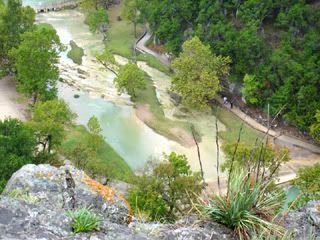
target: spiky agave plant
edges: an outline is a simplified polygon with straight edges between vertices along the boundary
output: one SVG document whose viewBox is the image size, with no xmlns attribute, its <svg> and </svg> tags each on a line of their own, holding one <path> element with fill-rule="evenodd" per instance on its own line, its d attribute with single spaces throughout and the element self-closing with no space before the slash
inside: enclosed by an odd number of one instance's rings
<svg viewBox="0 0 320 240">
<path fill-rule="evenodd" d="M 214 194 L 210 200 L 208 205 L 203 206 L 204 212 L 210 216 L 213 221 L 221 223 L 234 230 L 240 239 L 250 239 L 255 235 L 271 235 L 280 236 L 284 234 L 284 229 L 279 225 L 273 223 L 274 217 L 276 212 L 283 205 L 284 197 L 282 191 L 270 190 L 271 181 L 267 182 L 256 182 L 247 174 L 242 171 L 234 171 L 230 179 L 230 183 L 228 193 L 224 196 Z"/>
</svg>

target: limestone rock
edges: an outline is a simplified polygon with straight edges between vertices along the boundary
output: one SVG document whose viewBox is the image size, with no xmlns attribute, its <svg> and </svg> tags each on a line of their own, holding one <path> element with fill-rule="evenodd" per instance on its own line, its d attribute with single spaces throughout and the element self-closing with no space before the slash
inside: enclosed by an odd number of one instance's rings
<svg viewBox="0 0 320 240">
<path fill-rule="evenodd" d="M 316 240 L 320 240 L 320 201 L 310 201 L 306 206 L 296 211 L 289 212 L 288 215 L 284 218 L 285 224 L 287 229 L 293 232 L 294 239 L 299 240 L 312 239 Z"/>
<path fill-rule="evenodd" d="M 179 239 L 188 240 L 233 240 L 232 231 L 218 224 L 207 221 L 198 221 L 196 216 L 191 216 L 175 224 L 143 223 L 136 221 L 128 225 L 131 218 L 130 207 L 122 196 L 111 188 L 103 185 L 90 178 L 83 172 L 69 165 L 58 168 L 48 165 L 25 165 L 12 176 L 0 198 L 0 240 L 123 240 L 163 240 Z M 71 228 L 72 219 L 68 216 L 68 209 L 90 206 L 92 210 L 101 217 L 102 221 L 97 231 L 74 234 Z M 114 182 L 114 186 L 124 185 L 120 182 Z"/>
</svg>

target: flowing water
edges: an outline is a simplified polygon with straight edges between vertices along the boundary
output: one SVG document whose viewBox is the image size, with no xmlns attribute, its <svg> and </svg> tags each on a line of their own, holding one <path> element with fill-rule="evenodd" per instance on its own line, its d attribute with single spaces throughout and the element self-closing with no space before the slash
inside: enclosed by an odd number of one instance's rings
<svg viewBox="0 0 320 240">
<path fill-rule="evenodd" d="M 75 10 L 67 10 L 65 11 L 48 13 L 36 16 L 39 23 L 49 23 L 55 28 L 63 44 L 68 45 L 68 50 L 61 54 L 61 58 L 59 66 L 62 79 L 73 87 L 71 87 L 64 83 L 59 83 L 59 97 L 64 99 L 70 106 L 71 110 L 78 114 L 77 123 L 82 124 L 86 124 L 89 118 L 94 115 L 98 118 L 103 130 L 103 134 L 108 142 L 127 162 L 134 169 L 142 167 L 145 162 L 152 157 L 158 157 L 164 152 L 176 151 L 187 156 L 190 162 L 191 167 L 195 170 L 199 170 L 199 165 L 197 157 L 196 147 L 186 148 L 175 142 L 171 141 L 156 133 L 137 118 L 133 105 L 130 101 L 129 96 L 125 94 L 119 96 L 113 84 L 114 74 L 106 69 L 94 59 L 95 54 L 103 50 L 102 36 L 90 33 L 88 27 L 83 24 L 84 18 L 82 14 Z M 216 177 L 215 170 L 215 162 L 216 156 L 214 116 L 196 114 L 186 120 L 195 123 L 197 128 L 203 136 L 200 145 L 205 176 L 208 180 L 212 180 Z M 167 117 L 173 118 L 173 107 L 165 90 L 170 82 L 169 77 L 155 69 L 151 68 L 142 62 L 138 62 L 139 67 L 149 74 L 154 82 L 159 100 L 164 108 L 164 111 Z M 74 64 L 71 60 L 67 58 L 66 53 L 70 48 L 69 44 L 70 40 L 75 41 L 78 45 L 84 49 L 85 55 L 81 66 Z M 79 94 L 80 98 L 74 98 L 74 94 Z M 224 128 L 220 123 L 220 129 Z"/>
</svg>

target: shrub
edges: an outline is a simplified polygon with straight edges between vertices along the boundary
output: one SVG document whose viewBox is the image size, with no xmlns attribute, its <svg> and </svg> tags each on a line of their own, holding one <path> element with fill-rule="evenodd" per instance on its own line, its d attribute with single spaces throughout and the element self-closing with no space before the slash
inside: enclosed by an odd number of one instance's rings
<svg viewBox="0 0 320 240">
<path fill-rule="evenodd" d="M 99 226 L 101 222 L 102 221 L 100 217 L 93 212 L 92 212 L 90 208 L 86 207 L 85 207 L 71 211 L 68 211 L 68 215 L 72 218 L 72 225 L 73 232 L 77 233 L 82 232 L 87 232 L 91 231 L 98 230 Z"/>
<path fill-rule="evenodd" d="M 26 164 L 32 163 L 34 160 L 34 150 L 36 147 L 36 141 L 31 130 L 22 122 L 16 119 L 6 119 L 0 122 L 0 193 L 1 193 L 6 184 L 7 180 L 9 180 L 12 174 Z"/>
<path fill-rule="evenodd" d="M 274 217 L 277 211 L 283 206 L 284 200 L 284 193 L 275 189 L 270 187 L 273 182 L 256 182 L 246 174 L 242 172 L 235 171 L 230 178 L 230 183 L 228 193 L 224 196 L 214 194 L 207 205 L 202 206 L 205 213 L 214 221 L 225 225 L 234 230 L 240 239 L 251 239 L 255 236 L 267 236 L 274 235 L 276 236 L 284 234 L 284 229 L 273 222 Z"/>
<path fill-rule="evenodd" d="M 182 214 L 186 211 L 190 210 L 191 203 L 201 191 L 202 187 L 200 174 L 192 172 L 186 157 L 172 152 L 169 156 L 165 155 L 165 159 L 159 163 L 147 165 L 144 173 L 140 176 L 135 177 L 133 181 L 133 186 L 129 191 L 128 200 L 133 208 L 134 213 L 137 214 L 145 213 L 149 218 L 149 220 L 154 220 L 164 222 L 173 222 L 177 217 L 177 215 Z"/>
<path fill-rule="evenodd" d="M 304 206 L 308 201 L 313 200 L 320 200 L 320 164 L 315 164 L 314 166 L 303 168 L 298 171 L 297 177 L 298 178 L 293 181 L 293 185 L 297 187 L 301 192 L 298 198 L 295 202 L 293 207 L 296 208 Z"/>
<path fill-rule="evenodd" d="M 270 143 L 257 143 L 256 146 L 250 145 L 243 143 L 228 143 L 223 145 L 223 149 L 226 155 L 226 159 L 222 166 L 222 171 L 228 170 L 229 171 L 232 163 L 234 167 L 246 169 L 248 172 L 257 171 L 255 172 L 263 173 L 264 177 L 269 177 L 271 178 L 277 174 L 282 164 L 288 162 L 290 159 L 289 151 L 287 148 L 283 148 L 273 147 Z M 235 148 L 237 149 L 235 154 Z"/>
</svg>

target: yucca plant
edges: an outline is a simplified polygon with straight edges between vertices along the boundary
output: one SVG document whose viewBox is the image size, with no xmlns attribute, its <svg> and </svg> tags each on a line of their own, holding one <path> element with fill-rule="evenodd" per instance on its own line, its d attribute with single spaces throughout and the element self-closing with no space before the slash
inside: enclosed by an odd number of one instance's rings
<svg viewBox="0 0 320 240">
<path fill-rule="evenodd" d="M 68 214 L 72 219 L 72 223 L 71 227 L 72 227 L 74 233 L 85 232 L 93 231 L 98 229 L 101 222 L 102 221 L 100 217 L 93 212 L 92 211 L 89 207 L 85 207 L 78 209 L 74 210 L 70 210 L 69 209 Z"/>
<path fill-rule="evenodd" d="M 258 182 L 251 178 L 245 172 L 234 171 L 231 176 L 228 192 L 225 196 L 213 195 L 208 204 L 203 207 L 205 213 L 208 214 L 213 221 L 221 223 L 234 230 L 240 239 L 252 239 L 252 237 L 256 235 L 260 236 L 267 235 L 282 236 L 284 233 L 284 229 L 280 226 L 273 223 L 274 215 L 283 205 L 284 197 L 283 192 L 275 190 L 270 190 L 270 186 L 271 182 Z"/>
</svg>

